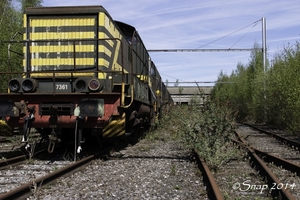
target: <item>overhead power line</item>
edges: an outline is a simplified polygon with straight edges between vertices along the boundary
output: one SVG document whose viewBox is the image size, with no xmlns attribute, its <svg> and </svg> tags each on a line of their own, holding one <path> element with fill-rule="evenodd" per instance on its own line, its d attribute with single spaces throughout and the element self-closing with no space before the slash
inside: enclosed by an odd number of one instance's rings
<svg viewBox="0 0 300 200">
<path fill-rule="evenodd" d="M 261 21 L 263 20 L 261 19 L 260 19 L 244 27 L 230 33 L 224 36 L 212 41 L 197 48 L 191 49 L 151 49 L 147 51 L 150 52 L 219 52 L 244 51 L 248 51 L 257 50 L 257 48 L 253 48 L 235 49 L 231 48 L 236 45 L 245 35 Z M 250 26 L 251 26 L 252 26 L 250 29 L 229 48 L 219 49 L 200 49 L 206 46 L 222 39 L 240 31 Z"/>
<path fill-rule="evenodd" d="M 236 33 L 252 25 L 253 25 L 252 28 L 256 26 L 258 22 L 259 22 L 263 19 L 259 19 L 261 20 L 258 20 L 244 27 L 230 33 L 224 36 L 210 42 L 199 47 L 197 48 L 199 49 L 210 44 L 211 44 L 224 38 L 234 34 L 235 33 Z M 233 45 L 234 46 L 236 43 Z"/>
<path fill-rule="evenodd" d="M 221 52 L 238 51 L 249 51 L 261 49 L 262 48 L 252 48 L 238 49 L 234 49 L 228 48 L 230 49 L 151 49 L 147 51 L 150 52 L 219 52 L 223 51 Z"/>
</svg>

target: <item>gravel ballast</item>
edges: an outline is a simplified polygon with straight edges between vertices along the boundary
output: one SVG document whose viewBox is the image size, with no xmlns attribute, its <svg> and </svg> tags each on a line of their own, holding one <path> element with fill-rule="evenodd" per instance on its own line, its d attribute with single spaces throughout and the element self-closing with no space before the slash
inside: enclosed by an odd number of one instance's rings
<svg viewBox="0 0 300 200">
<path fill-rule="evenodd" d="M 145 139 L 134 145 L 126 148 L 118 152 L 112 152 L 110 160 L 96 160 L 90 165 L 70 176 L 59 179 L 56 183 L 37 189 L 35 193 L 27 199 L 123 199 L 200 199 L 207 199 L 206 188 L 203 184 L 201 173 L 192 159 L 190 151 L 185 150 L 177 143 L 173 141 L 150 141 Z"/>
</svg>

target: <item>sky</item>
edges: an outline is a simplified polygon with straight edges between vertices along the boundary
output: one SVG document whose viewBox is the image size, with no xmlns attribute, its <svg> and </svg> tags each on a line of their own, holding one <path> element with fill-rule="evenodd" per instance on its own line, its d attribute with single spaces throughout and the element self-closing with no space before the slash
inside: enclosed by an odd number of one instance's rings
<svg viewBox="0 0 300 200">
<path fill-rule="evenodd" d="M 159 49 L 252 49 L 256 43 L 262 46 L 262 18 L 266 18 L 266 33 L 267 57 L 270 61 L 274 55 L 290 44 L 293 45 L 300 39 L 300 4 L 298 0 L 231 0 L 227 1 L 219 0 L 211 0 L 207 1 L 201 0 L 120 0 L 116 1 L 108 0 L 43 0 L 42 6 L 69 6 L 92 5 L 102 5 L 114 20 L 121 21 L 135 27 L 148 50 Z M 183 82 L 199 82 L 199 85 L 212 85 L 217 79 L 221 71 L 229 76 L 239 63 L 247 65 L 250 59 L 250 51 L 221 51 L 218 52 L 150 52 L 151 58 L 158 69 L 164 82 L 169 81 L 169 86 L 178 80 L 181 85 L 187 85 Z"/>
</svg>

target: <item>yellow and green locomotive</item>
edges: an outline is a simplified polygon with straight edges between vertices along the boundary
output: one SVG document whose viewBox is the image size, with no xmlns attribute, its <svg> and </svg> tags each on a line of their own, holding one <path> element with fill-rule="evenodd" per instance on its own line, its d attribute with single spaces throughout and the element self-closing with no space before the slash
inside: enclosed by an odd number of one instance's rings
<svg viewBox="0 0 300 200">
<path fill-rule="evenodd" d="M 152 125 L 163 105 L 171 104 L 172 100 L 136 29 L 130 25 L 113 20 L 107 11 L 101 6 L 80 6 L 78 7 L 43 7 L 29 8 L 25 10 L 24 19 L 23 52 L 24 56 L 22 72 L 1 72 L 1 74 L 8 74 L 12 77 L 8 83 L 8 93 L 0 93 L 0 116 L 12 127 L 18 127 L 24 130 L 24 143 L 32 127 L 45 135 L 49 135 L 49 152 L 59 139 L 59 135 L 69 134 L 70 139 L 75 136 L 68 131 L 62 131 L 66 129 L 71 129 L 75 131 L 78 154 L 81 150 L 81 141 L 85 134 L 92 134 L 107 138 L 121 137 L 137 131 L 142 127 L 146 128 Z"/>
</svg>

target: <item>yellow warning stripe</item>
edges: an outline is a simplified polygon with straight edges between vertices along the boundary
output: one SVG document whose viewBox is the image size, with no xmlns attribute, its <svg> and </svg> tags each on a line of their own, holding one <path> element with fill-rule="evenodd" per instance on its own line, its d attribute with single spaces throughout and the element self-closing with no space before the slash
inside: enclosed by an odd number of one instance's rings
<svg viewBox="0 0 300 200">
<path fill-rule="evenodd" d="M 74 52 L 74 46 L 72 45 L 64 45 L 60 46 L 30 46 L 30 53 L 47 53 L 64 52 Z M 94 52 L 94 45 L 75 45 L 75 51 L 76 53 L 87 52 Z M 112 52 L 105 46 L 103 45 L 99 45 L 98 47 L 98 51 L 99 53 L 103 52 L 109 56 L 111 56 Z M 23 49 L 24 53 L 26 50 L 26 46 L 24 46 Z"/>
<path fill-rule="evenodd" d="M 30 21 L 30 26 L 33 27 L 37 27 L 56 26 L 95 26 L 95 18 L 93 17 L 87 17 L 79 16 L 75 18 L 66 18 L 64 15 L 63 17 L 51 18 L 52 17 L 46 18 L 32 18 Z M 24 27 L 26 27 L 25 25 Z"/>
<path fill-rule="evenodd" d="M 29 40 L 59 40 L 63 39 L 67 40 L 76 39 L 90 39 L 95 38 L 95 32 L 90 30 L 85 32 L 84 27 L 87 26 L 97 26 L 95 23 L 95 18 L 90 16 L 86 17 L 78 15 L 78 17 L 70 18 L 65 18 L 65 16 L 52 18 L 31 18 L 28 28 L 32 29 L 30 34 Z M 122 36 L 114 23 L 104 12 L 100 12 L 98 17 L 99 17 L 98 25 L 102 30 L 98 34 L 99 39 L 107 38 L 105 45 L 98 45 L 98 53 L 105 53 L 108 57 L 112 57 L 114 55 L 112 63 L 103 58 L 99 58 L 98 61 L 99 66 L 111 67 L 115 70 L 118 71 L 122 69 L 120 65 L 117 61 L 120 51 L 120 40 L 116 44 L 114 40 L 109 40 L 109 38 L 118 38 L 122 39 Z M 30 59 L 30 65 L 36 68 L 40 68 L 41 71 L 45 69 L 44 67 L 51 65 L 57 66 L 62 65 L 67 65 L 74 66 L 74 58 L 48 58 L 44 59 L 38 58 L 38 53 L 72 52 L 73 52 L 73 45 L 53 46 L 34 46 L 34 42 L 32 46 L 30 43 L 30 53 L 34 53 L 37 58 Z M 82 29 L 82 31 L 68 32 L 34 32 L 34 28 L 44 28 L 59 27 L 57 26 L 66 27 L 70 27 L 70 31 L 78 26 L 79 30 Z M 94 52 L 94 45 L 75 45 L 75 53 L 86 52 Z M 94 65 L 95 62 L 94 58 L 76 58 L 76 65 Z M 52 73 L 40 73 L 33 76 L 52 76 Z M 57 76 L 70 76 L 70 73 L 56 73 Z M 27 23 L 27 16 L 24 14 L 24 26 L 26 29 Z M 76 74 L 79 75 L 93 75 L 91 72 Z M 106 47 L 108 45 L 114 48 L 114 53 Z M 105 77 L 105 73 L 99 73 L 98 77 Z M 24 58 L 23 62 L 23 66 L 26 66 L 26 61 Z M 24 36 L 24 40 L 28 39 L 25 32 Z M 27 49 L 23 47 L 24 53 L 26 53 Z M 64 29 L 68 31 L 68 28 Z"/>
<path fill-rule="evenodd" d="M 31 59 L 31 65 L 34 66 L 39 66 L 42 68 L 43 66 L 52 65 L 57 65 L 55 66 L 64 65 L 70 65 L 70 66 L 74 65 L 74 59 L 72 58 L 39 58 L 35 59 Z M 95 63 L 95 59 L 93 58 L 76 58 L 76 65 L 94 65 Z M 98 61 L 99 65 L 100 65 L 106 62 L 104 58 L 99 58 Z"/>
<path fill-rule="evenodd" d="M 60 40 L 66 39 L 64 40 L 73 39 L 89 39 L 94 38 L 95 34 L 94 32 L 55 32 L 57 33 L 51 32 L 43 32 L 39 33 L 30 33 L 30 40 L 55 40 L 62 39 Z"/>
</svg>

